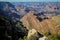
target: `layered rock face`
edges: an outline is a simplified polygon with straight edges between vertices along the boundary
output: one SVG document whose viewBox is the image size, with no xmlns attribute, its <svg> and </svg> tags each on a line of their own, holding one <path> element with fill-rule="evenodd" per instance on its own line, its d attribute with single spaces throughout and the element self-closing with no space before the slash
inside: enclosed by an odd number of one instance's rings
<svg viewBox="0 0 60 40">
<path fill-rule="evenodd" d="M 49 34 L 52 33 L 53 34 L 57 34 L 55 33 L 59 34 L 60 32 L 60 28 L 57 27 L 57 24 L 60 25 L 60 22 L 59 24 L 60 21 L 57 21 L 60 19 L 59 17 L 60 17 L 59 15 L 52 17 L 48 19 L 42 20 L 44 21 L 40 21 L 36 18 L 38 17 L 34 15 L 34 12 L 30 12 L 24 16 L 21 20 L 23 22 L 24 26 L 26 26 L 27 29 L 33 29 L 33 28 L 37 30 L 39 33 L 44 33 L 42 34 L 49 32 Z"/>
</svg>

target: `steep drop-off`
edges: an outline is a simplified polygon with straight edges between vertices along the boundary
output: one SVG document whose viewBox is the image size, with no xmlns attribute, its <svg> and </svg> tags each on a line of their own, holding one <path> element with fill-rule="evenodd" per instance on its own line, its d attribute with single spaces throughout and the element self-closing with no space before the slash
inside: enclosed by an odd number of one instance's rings
<svg viewBox="0 0 60 40">
<path fill-rule="evenodd" d="M 38 17 L 34 15 L 34 12 L 30 12 L 24 16 L 20 21 L 22 21 L 25 27 L 26 25 L 27 29 L 32 29 L 33 28 L 37 30 L 39 32 L 43 34 L 44 34 L 48 33 L 49 35 L 54 34 L 60 34 L 60 20 L 59 22 L 60 18 L 60 15 L 55 16 L 49 19 L 46 19 L 42 21 L 40 21 L 36 18 Z"/>
</svg>

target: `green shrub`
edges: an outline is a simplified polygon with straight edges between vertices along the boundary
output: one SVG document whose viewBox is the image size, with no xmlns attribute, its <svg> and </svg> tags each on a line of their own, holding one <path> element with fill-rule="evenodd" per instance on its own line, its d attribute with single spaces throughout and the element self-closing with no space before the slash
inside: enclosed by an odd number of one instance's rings
<svg viewBox="0 0 60 40">
<path fill-rule="evenodd" d="M 38 38 L 36 36 L 32 35 L 29 39 L 30 40 L 37 40 Z"/>
<path fill-rule="evenodd" d="M 25 37 L 22 39 L 27 40 L 27 36 L 23 36 Z"/>
<path fill-rule="evenodd" d="M 46 40 L 60 40 L 60 36 L 56 34 L 55 35 L 51 35 L 51 37 L 47 37 Z"/>
<path fill-rule="evenodd" d="M 24 36 L 23 39 L 21 38 L 18 39 L 20 40 L 27 40 L 27 36 Z"/>
<path fill-rule="evenodd" d="M 47 32 L 42 33 L 46 36 L 52 35 L 51 34 L 49 31 Z"/>
<path fill-rule="evenodd" d="M 21 38 L 19 38 L 19 40 L 24 40 Z"/>
</svg>

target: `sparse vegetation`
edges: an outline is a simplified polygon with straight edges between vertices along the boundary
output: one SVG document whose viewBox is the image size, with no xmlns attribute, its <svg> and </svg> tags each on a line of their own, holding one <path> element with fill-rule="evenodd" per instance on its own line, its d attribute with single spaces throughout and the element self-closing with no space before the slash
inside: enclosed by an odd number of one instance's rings
<svg viewBox="0 0 60 40">
<path fill-rule="evenodd" d="M 28 40 L 37 40 L 38 38 L 36 36 L 32 35 L 31 36 Z"/>
<path fill-rule="evenodd" d="M 24 38 L 19 38 L 19 40 L 27 40 L 27 36 L 22 37 Z"/>
<path fill-rule="evenodd" d="M 45 40 L 60 40 L 60 35 L 54 34 L 56 35 L 51 35 L 51 36 L 46 38 Z"/>
<path fill-rule="evenodd" d="M 49 32 L 46 32 L 42 33 L 46 36 L 48 36 L 52 34 Z"/>
<path fill-rule="evenodd" d="M 56 15 L 58 16 L 55 16 L 51 19 L 53 19 L 55 23 L 54 23 L 56 27 L 58 27 L 59 29 L 60 25 L 60 15 Z"/>
</svg>

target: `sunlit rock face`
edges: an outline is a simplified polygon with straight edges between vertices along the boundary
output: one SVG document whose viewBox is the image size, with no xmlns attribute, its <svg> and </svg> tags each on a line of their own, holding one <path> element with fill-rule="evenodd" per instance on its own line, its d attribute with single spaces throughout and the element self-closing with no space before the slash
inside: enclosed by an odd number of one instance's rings
<svg viewBox="0 0 60 40">
<path fill-rule="evenodd" d="M 48 37 L 44 36 L 41 38 L 38 39 L 40 40 L 44 40 Z"/>
<path fill-rule="evenodd" d="M 29 29 L 28 35 L 28 39 L 33 35 L 35 35 L 33 34 L 37 35 L 37 31 L 35 29 L 31 29 L 30 31 Z"/>
<path fill-rule="evenodd" d="M 43 35 L 39 33 L 38 32 L 36 29 L 32 29 L 30 30 L 29 30 L 27 38 L 29 40 L 31 40 L 31 38 L 34 38 L 37 40 L 40 39 L 38 40 L 43 39 L 44 39 L 44 35 Z M 35 39 L 33 39 L 33 40 L 34 40 Z"/>
<path fill-rule="evenodd" d="M 39 36 L 38 38 L 38 34 L 37 30 L 33 29 L 29 30 L 27 37 L 28 40 L 38 40 Z"/>
<path fill-rule="evenodd" d="M 36 31 L 38 30 L 32 29 L 30 30 L 29 30 L 27 38 L 30 39 L 31 36 L 32 38 L 32 34 L 33 35 L 39 39 L 37 40 L 45 40 L 46 38 L 46 36 L 41 35 L 43 34 L 38 35 L 40 34 Z"/>
</svg>

